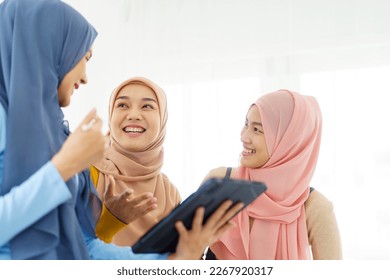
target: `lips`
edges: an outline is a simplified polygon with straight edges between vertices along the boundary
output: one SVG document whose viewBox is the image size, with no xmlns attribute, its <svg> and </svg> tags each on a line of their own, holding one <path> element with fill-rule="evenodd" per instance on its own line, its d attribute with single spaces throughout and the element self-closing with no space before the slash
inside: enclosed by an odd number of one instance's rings
<svg viewBox="0 0 390 280">
<path fill-rule="evenodd" d="M 123 130 L 125 133 L 140 134 L 144 133 L 146 130 L 146 129 L 140 126 L 127 126 L 123 128 Z"/>
<path fill-rule="evenodd" d="M 256 150 L 251 149 L 244 147 L 242 154 L 245 155 L 252 155 L 256 153 Z"/>
</svg>

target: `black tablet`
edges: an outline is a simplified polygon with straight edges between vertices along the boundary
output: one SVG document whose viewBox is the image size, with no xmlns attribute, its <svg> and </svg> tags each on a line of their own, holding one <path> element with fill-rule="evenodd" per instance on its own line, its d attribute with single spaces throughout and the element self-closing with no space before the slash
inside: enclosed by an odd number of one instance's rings
<svg viewBox="0 0 390 280">
<path fill-rule="evenodd" d="M 172 212 L 153 227 L 144 235 L 137 242 L 132 248 L 135 253 L 158 253 L 175 252 L 179 236 L 174 225 L 177 220 L 182 220 L 187 229 L 191 228 L 192 222 L 196 209 L 201 206 L 205 207 L 205 214 L 204 223 L 218 207 L 223 202 L 229 199 L 235 202 L 243 202 L 246 206 L 254 200 L 266 190 L 266 186 L 260 182 L 255 182 L 222 178 L 211 178 L 202 184 L 197 191 L 192 194 L 180 204 L 174 208 Z"/>
</svg>

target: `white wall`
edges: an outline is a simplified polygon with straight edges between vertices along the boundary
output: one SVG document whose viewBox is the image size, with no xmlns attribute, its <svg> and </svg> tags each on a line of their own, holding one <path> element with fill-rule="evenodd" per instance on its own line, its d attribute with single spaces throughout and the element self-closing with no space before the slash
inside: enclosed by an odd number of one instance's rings
<svg viewBox="0 0 390 280">
<path fill-rule="evenodd" d="M 382 0 L 207 0 L 139 0 L 95 1 L 67 0 L 78 10 L 100 31 L 94 47 L 94 56 L 89 65 L 89 86 L 84 87 L 75 94 L 72 105 L 65 113 L 74 127 L 91 107 L 96 106 L 106 120 L 108 98 L 113 88 L 124 79 L 136 75 L 144 75 L 159 83 L 167 92 L 170 113 L 166 143 L 166 157 L 164 170 L 185 196 L 195 190 L 209 169 L 221 165 L 236 165 L 240 150 L 239 133 L 249 104 L 262 94 L 282 87 L 318 97 L 324 116 L 324 134 L 319 165 L 312 185 L 325 194 L 333 201 L 340 226 L 346 259 L 390 259 L 390 207 L 388 201 L 390 193 L 390 154 L 388 124 L 390 112 L 386 97 L 390 90 L 390 1 Z"/>
</svg>

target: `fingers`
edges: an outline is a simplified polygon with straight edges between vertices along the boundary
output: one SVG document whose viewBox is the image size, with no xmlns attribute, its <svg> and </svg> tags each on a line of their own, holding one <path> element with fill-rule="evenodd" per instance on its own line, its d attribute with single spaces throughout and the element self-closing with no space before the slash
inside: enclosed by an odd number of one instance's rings
<svg viewBox="0 0 390 280">
<path fill-rule="evenodd" d="M 96 108 L 93 108 L 84 118 L 82 122 L 82 124 L 86 124 L 93 120 L 97 115 L 97 113 Z"/>
<path fill-rule="evenodd" d="M 232 204 L 233 203 L 231 200 L 227 200 L 221 204 L 214 212 L 210 217 L 207 222 L 206 225 L 212 225 L 218 224 L 218 223 Z M 226 222 L 225 220 L 224 223 Z"/>
<path fill-rule="evenodd" d="M 101 130 L 102 126 L 102 122 L 100 118 L 98 116 L 95 108 L 93 108 L 86 116 L 80 125 L 82 131 L 87 131 L 94 127 L 95 128 L 99 130 Z"/>
<path fill-rule="evenodd" d="M 153 194 L 149 193 L 145 193 L 147 194 L 142 194 L 134 198 L 130 198 L 132 199 L 127 201 L 128 205 L 132 205 L 132 210 L 134 214 L 134 215 L 141 216 L 145 215 L 151 211 L 157 208 L 157 198 L 153 197 Z"/>
<path fill-rule="evenodd" d="M 232 218 L 245 206 L 244 203 L 240 203 L 242 202 L 238 203 L 237 203 L 230 208 L 223 216 L 219 221 L 218 226 L 221 226 L 226 223 Z"/>
<path fill-rule="evenodd" d="M 129 188 L 125 190 L 119 194 L 119 199 L 122 200 L 130 201 L 131 200 L 132 202 L 133 205 L 134 203 L 133 199 L 131 199 L 131 196 L 133 195 L 134 191 L 131 189 Z"/>
<path fill-rule="evenodd" d="M 202 226 L 204 217 L 205 209 L 204 207 L 200 207 L 196 210 L 192 225 L 192 229 L 195 230 L 199 230 Z"/>
<path fill-rule="evenodd" d="M 206 225 L 207 226 L 218 228 L 222 227 L 240 210 L 244 207 L 244 203 L 236 203 L 236 204 L 232 206 L 233 202 L 229 200 L 228 200 L 224 202 L 217 208 L 217 209 L 210 217 L 207 222 Z"/>
<path fill-rule="evenodd" d="M 183 236 L 187 234 L 188 232 L 184 225 L 182 221 L 178 221 L 175 223 L 175 227 L 178 232 L 180 236 Z"/>
<path fill-rule="evenodd" d="M 132 203 L 135 205 L 143 212 L 154 209 L 157 207 L 157 198 L 153 197 L 153 194 L 151 193 L 145 193 L 137 196 L 132 199 Z"/>
<path fill-rule="evenodd" d="M 112 197 L 114 196 L 115 180 L 113 176 L 111 175 L 108 176 L 109 180 L 109 183 L 104 193 L 104 199 L 107 200 Z"/>
</svg>

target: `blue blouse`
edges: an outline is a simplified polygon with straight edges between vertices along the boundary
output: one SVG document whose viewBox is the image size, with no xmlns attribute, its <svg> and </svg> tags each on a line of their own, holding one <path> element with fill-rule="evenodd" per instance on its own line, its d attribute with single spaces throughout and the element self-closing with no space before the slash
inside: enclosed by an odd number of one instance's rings
<svg viewBox="0 0 390 280">
<path fill-rule="evenodd" d="M 11 191 L 5 195 L 0 197 L 0 259 L 10 259 L 10 254 L 9 241 L 20 232 L 52 210 L 64 202 L 71 198 L 71 194 L 55 166 L 49 161 L 36 172 L 27 180 L 20 185 L 11 189 Z M 107 244 L 100 240 L 84 234 L 85 240 L 89 253 L 91 259 L 131 259 L 144 260 L 149 259 L 154 260 L 167 259 L 168 254 L 134 254 L 130 247 L 120 247 L 113 244 Z M 0 103 L 0 190 L 3 182 L 3 159 L 5 147 L 6 119 L 6 112 Z"/>
</svg>

